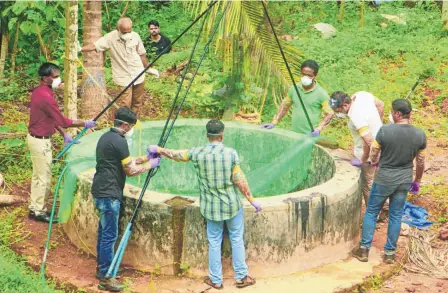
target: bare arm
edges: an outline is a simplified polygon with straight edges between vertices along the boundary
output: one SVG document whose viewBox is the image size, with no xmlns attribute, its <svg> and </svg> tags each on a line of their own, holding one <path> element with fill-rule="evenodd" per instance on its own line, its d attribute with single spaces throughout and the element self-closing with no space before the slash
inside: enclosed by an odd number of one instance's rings
<svg viewBox="0 0 448 293">
<path fill-rule="evenodd" d="M 372 135 L 368 132 L 369 133 L 365 133 L 362 137 L 363 141 L 363 155 L 361 159 L 361 163 L 364 163 L 368 161 L 370 153 L 371 146 L 373 141 L 373 139 Z"/>
<path fill-rule="evenodd" d="M 162 156 L 175 161 L 180 162 L 187 162 L 189 161 L 187 152 L 189 151 L 185 150 L 176 150 L 166 149 L 159 147 L 158 150 L 158 154 L 159 152 Z"/>
<path fill-rule="evenodd" d="M 372 163 L 373 164 L 377 164 L 379 160 L 380 151 L 381 149 L 381 145 L 375 140 L 374 140 L 371 147 L 370 154 L 370 160 Z"/>
<path fill-rule="evenodd" d="M 375 101 L 375 105 L 377 109 L 380 116 L 381 121 L 383 121 L 384 113 L 384 104 L 381 100 L 377 99 Z"/>
<path fill-rule="evenodd" d="M 86 45 L 81 48 L 81 52 L 90 52 L 96 50 L 96 48 L 94 44 L 92 43 L 87 45 Z"/>
<path fill-rule="evenodd" d="M 148 161 L 148 157 L 144 156 L 141 157 L 135 158 L 133 158 L 129 157 L 123 160 L 122 163 L 124 171 L 127 176 L 133 176 L 141 174 L 146 172 L 151 169 L 151 166 L 143 166 L 142 164 Z"/>
<path fill-rule="evenodd" d="M 321 122 L 317 128 L 317 130 L 321 131 L 330 123 L 334 116 L 334 113 L 327 113 L 327 114 Z"/>
<path fill-rule="evenodd" d="M 144 67 L 146 68 L 149 64 L 148 60 L 146 56 L 147 55 L 140 55 L 140 57 L 142 61 Z"/>
<path fill-rule="evenodd" d="M 276 124 L 281 121 L 282 118 L 287 114 L 290 109 L 292 105 L 292 100 L 288 97 L 282 101 L 282 102 L 279 110 L 275 116 L 274 117 L 272 123 Z"/>
<path fill-rule="evenodd" d="M 65 133 L 64 129 L 60 126 L 56 126 L 56 130 L 63 136 L 65 135 Z"/>
<path fill-rule="evenodd" d="M 247 200 L 251 203 L 255 200 L 254 199 L 252 195 L 246 179 L 244 174 L 240 167 L 238 165 L 236 166 L 235 166 L 232 172 L 232 180 L 235 185 Z"/>
<path fill-rule="evenodd" d="M 425 164 L 425 152 L 426 154 L 425 148 L 424 150 L 420 150 L 417 154 L 416 159 L 416 174 L 414 182 L 415 181 L 419 183 L 420 183 L 424 172 Z"/>
</svg>

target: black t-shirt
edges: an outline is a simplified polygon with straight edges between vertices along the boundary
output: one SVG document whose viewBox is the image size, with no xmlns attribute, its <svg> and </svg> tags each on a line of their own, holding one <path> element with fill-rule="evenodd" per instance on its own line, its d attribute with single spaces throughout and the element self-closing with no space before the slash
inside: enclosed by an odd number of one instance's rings
<svg viewBox="0 0 448 293">
<path fill-rule="evenodd" d="M 426 149 L 426 135 L 422 130 L 408 124 L 390 124 L 381 127 L 377 134 L 376 141 L 381 145 L 381 151 L 379 163 L 379 170 L 376 175 L 374 182 L 381 185 L 395 185 L 408 183 L 412 183 L 413 171 L 413 161 L 419 151 Z"/>
<path fill-rule="evenodd" d="M 145 48 L 147 51 L 147 56 L 150 60 L 151 59 L 158 55 L 167 47 L 171 44 L 171 42 L 168 38 L 161 34 L 160 33 L 161 38 L 158 42 L 151 40 L 150 36 L 146 39 L 144 44 Z M 167 52 L 164 53 L 168 53 L 172 50 L 170 47 Z"/>
<path fill-rule="evenodd" d="M 101 136 L 98 142 L 96 150 L 96 172 L 94 176 L 92 185 L 91 192 L 94 197 L 109 197 L 116 198 L 121 200 L 125 184 L 126 178 L 122 164 L 122 160 L 128 158 L 130 154 L 127 142 L 123 135 L 114 128 L 109 129 L 111 130 Z"/>
</svg>

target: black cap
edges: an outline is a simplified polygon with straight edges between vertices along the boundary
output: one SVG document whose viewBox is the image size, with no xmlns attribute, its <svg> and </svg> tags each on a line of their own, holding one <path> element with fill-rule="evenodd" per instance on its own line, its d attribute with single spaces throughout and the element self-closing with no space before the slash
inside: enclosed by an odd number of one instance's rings
<svg viewBox="0 0 448 293">
<path fill-rule="evenodd" d="M 224 127 L 224 123 L 219 120 L 211 120 L 207 123 L 206 128 L 208 137 L 209 136 L 217 136 L 221 135 L 224 131 L 225 125 Z"/>
<path fill-rule="evenodd" d="M 412 107 L 410 103 L 407 99 L 397 99 L 392 102 L 392 107 L 393 111 L 398 112 L 399 112 L 404 115 L 411 113 L 412 109 Z"/>
<path fill-rule="evenodd" d="M 124 106 L 125 107 L 121 107 L 116 111 L 115 116 L 115 120 L 119 120 L 123 122 L 126 122 L 130 124 L 136 124 L 137 120 L 136 114 L 130 109 L 128 107 Z"/>
</svg>

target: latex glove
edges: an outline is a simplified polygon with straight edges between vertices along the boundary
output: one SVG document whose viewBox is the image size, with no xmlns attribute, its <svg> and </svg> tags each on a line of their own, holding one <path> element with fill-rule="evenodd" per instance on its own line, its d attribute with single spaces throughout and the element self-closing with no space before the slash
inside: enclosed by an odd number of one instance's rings
<svg viewBox="0 0 448 293">
<path fill-rule="evenodd" d="M 160 157 L 160 155 L 158 151 L 158 145 L 151 145 L 149 146 L 148 147 L 146 151 L 149 159 L 149 160 Z"/>
<path fill-rule="evenodd" d="M 313 137 L 319 136 L 320 134 L 320 130 L 316 129 L 312 131 L 311 134 Z"/>
<path fill-rule="evenodd" d="M 357 158 L 354 158 L 350 160 L 351 165 L 357 167 L 362 167 L 362 165 L 361 161 Z"/>
<path fill-rule="evenodd" d="M 149 160 L 149 163 L 151 167 L 151 169 L 157 168 L 160 164 L 161 159 L 160 157 L 158 158 L 154 158 Z"/>
<path fill-rule="evenodd" d="M 93 120 L 88 120 L 84 121 L 84 127 L 88 129 L 95 127 L 97 124 L 97 122 Z"/>
<path fill-rule="evenodd" d="M 253 207 L 254 207 L 256 211 L 255 212 L 257 213 L 261 211 L 262 209 L 261 205 L 255 200 L 250 203 Z"/>
<path fill-rule="evenodd" d="M 69 135 L 71 134 L 65 133 L 63 137 L 64 141 L 64 146 L 66 146 L 73 141 L 72 137 Z M 78 139 L 74 144 L 78 144 L 81 143 Z"/>
<path fill-rule="evenodd" d="M 420 184 L 417 182 L 415 181 L 411 183 L 410 191 L 408 191 L 412 194 L 417 195 L 420 189 Z"/>
<path fill-rule="evenodd" d="M 158 70 L 154 68 L 149 68 L 147 72 L 150 74 L 154 75 L 157 79 L 158 78 L 160 77 Z"/>
<path fill-rule="evenodd" d="M 260 128 L 265 129 L 272 129 L 276 126 L 275 125 L 274 123 L 268 123 L 261 125 Z"/>
</svg>

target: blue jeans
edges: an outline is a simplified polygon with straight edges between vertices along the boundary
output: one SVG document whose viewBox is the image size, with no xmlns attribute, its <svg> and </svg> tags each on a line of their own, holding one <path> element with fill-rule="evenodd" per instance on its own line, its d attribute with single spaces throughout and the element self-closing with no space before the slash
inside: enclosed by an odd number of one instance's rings
<svg viewBox="0 0 448 293">
<path fill-rule="evenodd" d="M 373 236 L 375 231 L 377 218 L 387 198 L 389 198 L 389 218 L 387 236 L 387 241 L 384 247 L 386 254 L 393 254 L 396 249 L 396 245 L 400 232 L 403 209 L 410 187 L 410 183 L 394 185 L 379 185 L 374 182 L 372 186 L 366 212 L 364 216 L 362 231 L 362 238 L 360 242 L 360 247 L 365 248 L 370 248 L 373 240 Z"/>
<path fill-rule="evenodd" d="M 235 279 L 240 280 L 248 275 L 248 268 L 245 261 L 244 232 L 244 210 L 240 208 L 240 211 L 231 219 L 224 221 L 217 221 L 207 220 L 207 236 L 209 244 L 209 276 L 212 282 L 217 285 L 221 285 L 223 280 L 222 273 L 221 250 L 223 237 L 224 223 L 225 222 L 228 229 L 232 250 L 232 263 L 235 274 Z"/>
<path fill-rule="evenodd" d="M 100 214 L 99 219 L 98 227 L 97 250 L 97 262 L 99 270 L 99 276 L 103 278 L 105 277 L 108 270 L 113 259 L 115 243 L 118 237 L 118 228 L 120 209 L 120 202 L 118 199 L 110 198 L 94 198 L 96 209 L 98 209 Z"/>
</svg>

